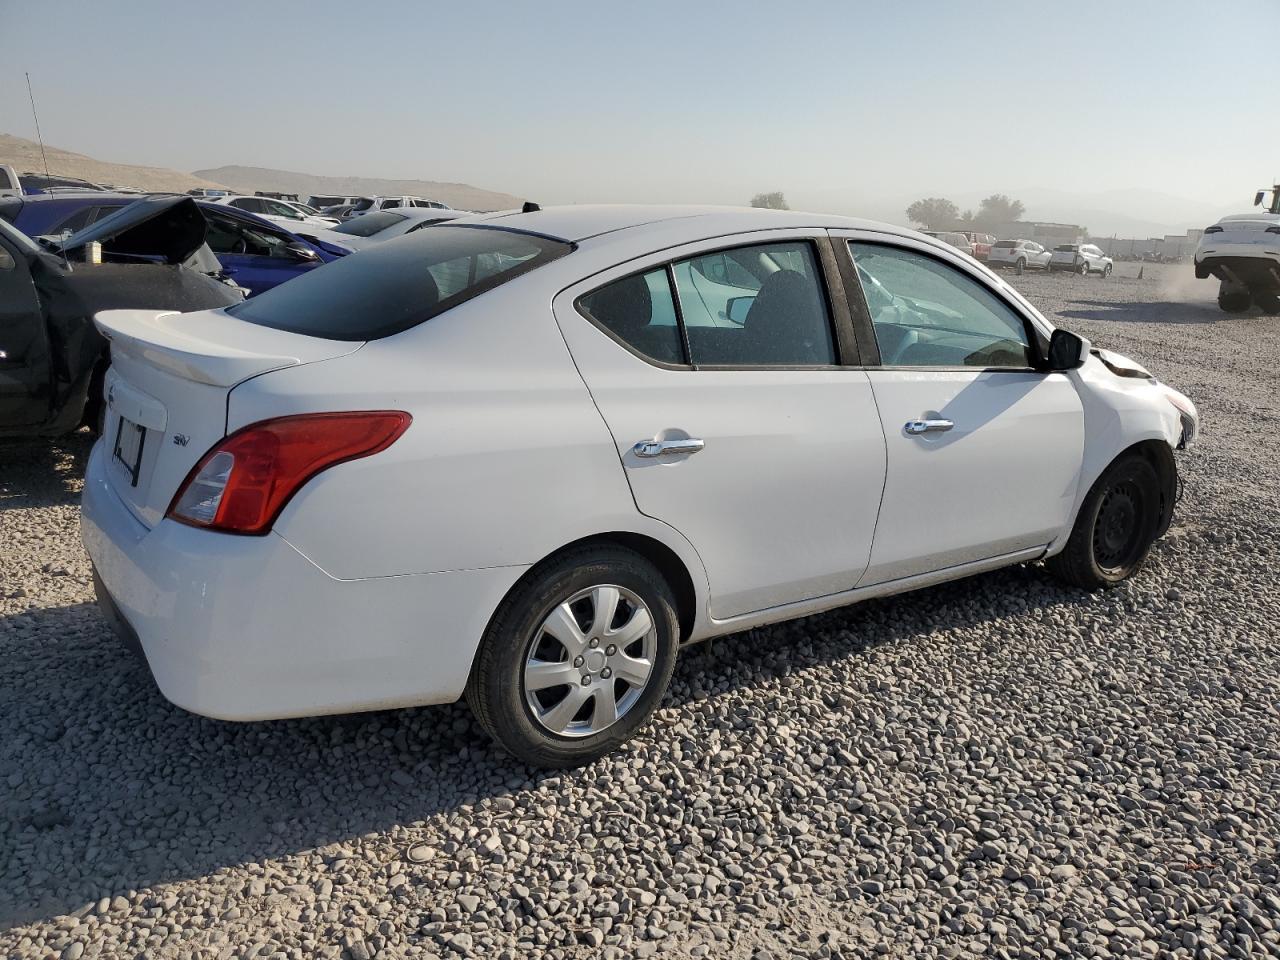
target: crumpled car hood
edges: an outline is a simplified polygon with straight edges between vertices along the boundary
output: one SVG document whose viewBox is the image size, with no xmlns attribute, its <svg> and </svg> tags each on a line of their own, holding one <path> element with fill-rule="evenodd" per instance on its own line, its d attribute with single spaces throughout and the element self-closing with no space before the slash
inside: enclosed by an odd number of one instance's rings
<svg viewBox="0 0 1280 960">
<path fill-rule="evenodd" d="M 1116 376 L 1142 379 L 1155 380 L 1154 376 L 1137 362 L 1123 355 L 1107 350 L 1094 347 L 1091 352 L 1100 359 L 1105 366 Z"/>
<path fill-rule="evenodd" d="M 102 243 L 104 255 L 120 262 L 141 261 L 154 262 L 158 259 L 169 266 L 184 263 L 205 245 L 207 222 L 193 198 L 182 196 L 143 197 L 60 241 L 52 241 L 53 248 L 67 255 L 78 252 L 92 242 Z"/>
</svg>

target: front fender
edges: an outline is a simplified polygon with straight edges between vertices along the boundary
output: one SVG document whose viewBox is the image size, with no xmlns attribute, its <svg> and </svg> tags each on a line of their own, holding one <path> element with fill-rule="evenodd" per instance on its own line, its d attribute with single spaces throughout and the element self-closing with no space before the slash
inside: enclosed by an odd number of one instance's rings
<svg viewBox="0 0 1280 960">
<path fill-rule="evenodd" d="M 1183 436 L 1182 415 L 1168 398 L 1167 388 L 1152 377 L 1118 376 L 1096 356 L 1090 355 L 1084 365 L 1070 374 L 1082 401 L 1085 425 L 1085 447 L 1083 460 L 1069 523 L 1047 552 L 1052 555 L 1062 549 L 1074 525 L 1084 499 L 1101 474 L 1125 451 L 1139 444 L 1154 441 L 1164 445 L 1170 453 L 1178 448 Z M 1170 510 L 1162 520 L 1161 532 L 1169 522 Z"/>
</svg>

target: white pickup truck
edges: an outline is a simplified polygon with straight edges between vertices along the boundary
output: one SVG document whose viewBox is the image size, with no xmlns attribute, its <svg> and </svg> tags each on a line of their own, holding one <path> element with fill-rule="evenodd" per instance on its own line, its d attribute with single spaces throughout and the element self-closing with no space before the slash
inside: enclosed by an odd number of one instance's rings
<svg viewBox="0 0 1280 960">
<path fill-rule="evenodd" d="M 0 197 L 15 196 L 21 196 L 23 192 L 17 172 L 12 165 L 0 163 Z"/>
</svg>

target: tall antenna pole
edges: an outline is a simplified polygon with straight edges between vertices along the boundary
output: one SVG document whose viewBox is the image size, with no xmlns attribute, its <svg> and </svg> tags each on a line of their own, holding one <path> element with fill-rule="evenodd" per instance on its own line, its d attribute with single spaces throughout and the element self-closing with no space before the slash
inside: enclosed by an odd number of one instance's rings
<svg viewBox="0 0 1280 960">
<path fill-rule="evenodd" d="M 35 121 L 36 130 L 46 177 L 50 176 L 41 132 L 40 128 L 30 80 L 29 72 L 24 72 L 26 80 L 33 113 L 33 118 Z"/>
</svg>

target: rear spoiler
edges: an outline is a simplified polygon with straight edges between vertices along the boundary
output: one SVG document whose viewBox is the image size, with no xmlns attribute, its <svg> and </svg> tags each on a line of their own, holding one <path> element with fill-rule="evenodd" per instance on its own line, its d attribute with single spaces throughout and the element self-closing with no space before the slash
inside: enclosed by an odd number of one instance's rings
<svg viewBox="0 0 1280 960">
<path fill-rule="evenodd" d="M 184 379 L 200 383 L 228 387 L 262 373 L 307 362 L 311 359 L 302 355 L 303 351 L 262 352 L 242 350 L 223 342 L 198 336 L 197 314 L 184 314 L 172 311 L 134 310 L 107 310 L 94 315 L 94 324 L 111 343 L 112 351 L 132 356 Z M 268 338 L 286 340 L 288 334 Z M 179 323 L 172 322 L 179 317 L 184 319 Z"/>
</svg>

